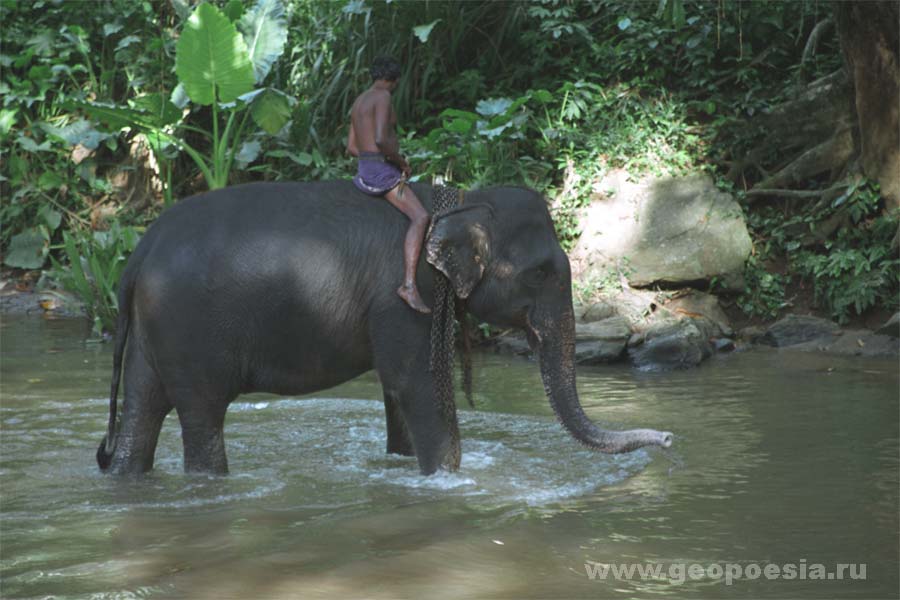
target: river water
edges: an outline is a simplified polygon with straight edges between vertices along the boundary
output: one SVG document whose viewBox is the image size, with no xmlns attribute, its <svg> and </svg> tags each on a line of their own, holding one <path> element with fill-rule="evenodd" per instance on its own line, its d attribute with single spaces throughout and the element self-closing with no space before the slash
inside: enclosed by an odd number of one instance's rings
<svg viewBox="0 0 900 600">
<path fill-rule="evenodd" d="M 889 598 L 898 596 L 898 364 L 894 362 L 759 350 L 718 356 L 693 371 L 649 374 L 618 367 L 579 369 L 579 390 L 587 414 L 604 425 L 666 428 L 677 434 L 675 447 L 611 457 L 584 450 L 561 430 L 546 402 L 535 363 L 486 353 L 475 357 L 476 406 L 460 411 L 463 463 L 459 473 L 420 477 L 414 459 L 385 456 L 381 391 L 373 374 L 312 397 L 243 396 L 230 407 L 225 429 L 231 474 L 225 478 L 182 474 L 179 427 L 173 412 L 162 429 L 155 471 L 143 478 L 122 480 L 99 474 L 93 457 L 106 423 L 112 345 L 87 342 L 81 321 L 8 317 L 2 323 L 0 430 L 0 591 L 3 597 L 378 598 L 672 597 L 711 598 Z M 658 577 L 615 578 L 596 569 L 631 564 L 662 568 Z M 816 579 L 818 564 L 837 576 L 838 562 L 857 564 L 839 579 Z M 788 575 L 794 564 L 794 578 L 768 579 L 762 568 Z M 724 572 L 740 568 L 747 576 L 726 583 Z"/>
</svg>

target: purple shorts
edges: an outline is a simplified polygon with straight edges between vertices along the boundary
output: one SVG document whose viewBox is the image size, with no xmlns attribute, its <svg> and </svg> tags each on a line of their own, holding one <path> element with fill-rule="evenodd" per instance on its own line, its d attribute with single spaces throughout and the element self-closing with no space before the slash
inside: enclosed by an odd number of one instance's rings
<svg viewBox="0 0 900 600">
<path fill-rule="evenodd" d="M 396 187 L 403 180 L 403 174 L 399 168 L 385 159 L 380 153 L 361 152 L 359 156 L 357 176 L 352 180 L 356 187 L 364 193 L 375 196 L 382 196 L 387 192 Z"/>
</svg>

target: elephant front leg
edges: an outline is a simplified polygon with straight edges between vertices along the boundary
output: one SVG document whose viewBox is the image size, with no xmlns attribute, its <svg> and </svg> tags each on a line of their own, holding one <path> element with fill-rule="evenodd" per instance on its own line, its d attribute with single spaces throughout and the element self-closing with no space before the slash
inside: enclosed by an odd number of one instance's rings
<svg viewBox="0 0 900 600">
<path fill-rule="evenodd" d="M 443 406 L 437 402 L 432 374 L 429 369 L 430 344 L 429 340 L 430 320 L 412 312 L 404 304 L 402 313 L 384 317 L 373 333 L 373 348 L 375 363 L 385 391 L 385 403 L 388 428 L 388 450 L 412 450 L 417 459 L 421 472 L 427 476 L 443 466 L 451 470 L 458 470 L 460 453 L 459 436 L 455 405 Z"/>
<path fill-rule="evenodd" d="M 415 452 L 406 427 L 399 405 L 399 399 L 387 390 L 384 390 L 384 398 L 387 432 L 387 446 L 386 450 L 388 454 L 396 454 L 404 456 L 414 456 Z"/>
</svg>

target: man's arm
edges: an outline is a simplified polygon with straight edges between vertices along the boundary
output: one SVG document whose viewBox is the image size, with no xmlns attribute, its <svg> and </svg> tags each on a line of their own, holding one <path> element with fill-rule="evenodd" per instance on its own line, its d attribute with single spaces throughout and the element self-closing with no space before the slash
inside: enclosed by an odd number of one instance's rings
<svg viewBox="0 0 900 600">
<path fill-rule="evenodd" d="M 379 94 L 375 100 L 374 112 L 375 140 L 376 145 L 387 160 L 401 168 L 405 168 L 407 164 L 405 160 L 399 153 L 399 146 L 396 135 L 391 122 L 391 113 L 392 109 L 390 101 L 390 96 L 387 92 Z"/>
<path fill-rule="evenodd" d="M 357 157 L 359 156 L 359 152 L 356 139 L 356 135 L 352 120 L 351 121 L 346 150 L 351 156 Z"/>
</svg>

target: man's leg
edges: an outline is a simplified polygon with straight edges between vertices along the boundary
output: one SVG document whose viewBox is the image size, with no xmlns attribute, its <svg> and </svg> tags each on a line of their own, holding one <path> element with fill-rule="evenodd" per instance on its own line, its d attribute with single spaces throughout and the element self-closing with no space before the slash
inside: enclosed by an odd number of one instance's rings
<svg viewBox="0 0 900 600">
<path fill-rule="evenodd" d="M 405 238 L 404 250 L 405 270 L 404 283 L 397 291 L 398 295 L 406 301 L 409 306 L 418 311 L 426 314 L 431 312 L 421 299 L 416 285 L 415 276 L 417 266 L 425 233 L 429 222 L 429 215 L 411 189 L 404 181 L 386 193 L 385 198 L 395 207 L 408 217 L 411 222 Z"/>
</svg>

